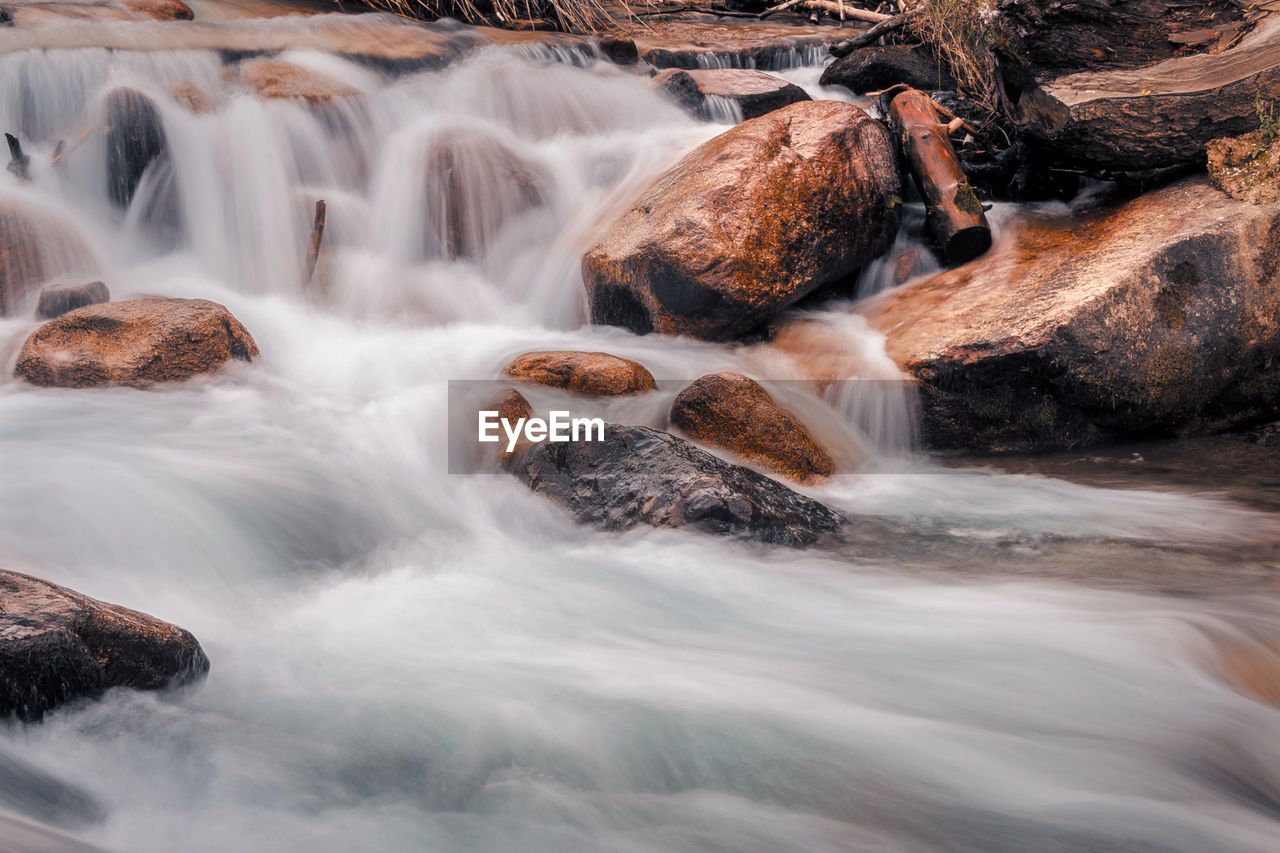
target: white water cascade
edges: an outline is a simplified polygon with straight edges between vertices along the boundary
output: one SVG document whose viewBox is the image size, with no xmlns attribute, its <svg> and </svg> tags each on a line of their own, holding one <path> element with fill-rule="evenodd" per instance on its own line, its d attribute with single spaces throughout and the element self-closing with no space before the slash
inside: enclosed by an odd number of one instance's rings
<svg viewBox="0 0 1280 853">
<path fill-rule="evenodd" d="M 1224 495 L 1157 485 L 1112 489 L 989 468 L 940 467 L 910 453 L 911 414 L 878 338 L 842 304 L 811 313 L 827 334 L 850 341 L 844 378 L 876 380 L 823 401 L 778 385 L 803 415 L 870 462 L 811 492 L 856 519 L 866 534 L 842 550 L 767 549 L 681 531 L 599 532 L 581 527 L 510 477 L 446 473 L 447 380 L 492 378 L 511 355 L 538 348 L 602 350 L 638 360 L 665 381 L 731 368 L 774 381 L 807 376 L 796 356 L 766 345 L 731 347 L 588 326 L 578 263 L 594 234 L 647 179 L 724 126 L 699 123 L 658 98 L 645 79 L 606 64 L 552 62 L 512 48 L 487 48 L 443 69 L 393 75 L 324 51 L 300 50 L 279 57 L 338 81 L 356 94 L 320 103 L 259 97 L 227 70 L 236 58 L 212 49 L 126 50 L 82 47 L 12 52 L 0 57 L 0 127 L 19 135 L 32 161 L 31 182 L 0 174 L 0 207 L 38 220 L 51 280 L 104 280 L 116 299 L 159 294 L 221 301 L 253 332 L 263 356 L 215 376 L 147 390 L 39 390 L 7 378 L 18 347 L 37 325 L 30 314 L 0 320 L 0 564 L 169 620 L 194 632 L 213 662 L 207 681 L 160 695 L 122 690 L 51 712 L 42 723 L 0 726 L 0 810 L 2 850 L 329 851 L 921 851 L 989 853 L 1274 851 L 1280 832 L 1280 710 L 1232 690 L 1209 665 L 1220 637 L 1280 629 L 1280 620 L 1247 596 L 1227 601 L 1069 583 L 1144 563 L 1208 572 L 1275 553 L 1275 516 Z M 101 126 L 107 95 L 124 86 L 151 97 L 161 115 L 169 161 L 146 174 L 127 212 L 110 203 Z M 311 286 L 302 284 L 313 204 L 326 200 L 329 226 Z M 666 392 L 632 414 L 658 418 Z"/>
</svg>

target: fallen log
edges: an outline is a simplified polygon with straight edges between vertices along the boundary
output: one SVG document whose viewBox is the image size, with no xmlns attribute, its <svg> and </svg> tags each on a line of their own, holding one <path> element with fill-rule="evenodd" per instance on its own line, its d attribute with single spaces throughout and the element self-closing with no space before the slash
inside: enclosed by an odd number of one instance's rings
<svg viewBox="0 0 1280 853">
<path fill-rule="evenodd" d="M 12 160 L 8 165 L 7 169 L 25 183 L 30 180 L 29 169 L 30 157 L 23 152 L 19 138 L 9 133 L 5 133 Z"/>
<path fill-rule="evenodd" d="M 874 23 L 880 23 L 890 20 L 893 16 L 866 10 L 852 6 L 838 0 L 804 0 L 799 5 L 803 8 L 813 11 L 819 11 L 838 16 L 842 20 L 849 18 Z"/>
<path fill-rule="evenodd" d="M 304 287 L 309 285 L 314 273 L 324 233 L 326 217 L 326 202 L 322 200 L 316 200 L 313 226 L 308 245 L 305 263 Z"/>
<path fill-rule="evenodd" d="M 831 45 L 828 52 L 837 57 L 843 57 L 848 55 L 859 48 L 873 44 L 883 36 L 901 29 L 921 13 L 921 7 L 916 7 L 900 14 L 886 19 L 856 37 Z"/>
<path fill-rule="evenodd" d="M 1200 54 L 1172 59 L 1145 68 L 1073 74 L 1023 90 L 1011 116 L 1020 129 L 1043 142 L 1060 164 L 1095 173 L 1110 171 L 1140 171 L 1203 162 L 1207 143 L 1216 138 L 1237 136 L 1259 129 L 1258 105 L 1280 102 L 1280 15 L 1261 21 L 1256 29 L 1231 50 L 1217 55 Z"/>
<path fill-rule="evenodd" d="M 948 126 L 941 123 L 934 103 L 928 94 L 902 86 L 897 95 L 890 89 L 885 96 L 890 98 L 887 113 L 912 175 L 926 204 L 928 230 L 942 256 L 951 264 L 965 263 L 985 253 L 991 246 L 991 232 L 980 201 L 964 175 L 948 135 Z"/>
</svg>

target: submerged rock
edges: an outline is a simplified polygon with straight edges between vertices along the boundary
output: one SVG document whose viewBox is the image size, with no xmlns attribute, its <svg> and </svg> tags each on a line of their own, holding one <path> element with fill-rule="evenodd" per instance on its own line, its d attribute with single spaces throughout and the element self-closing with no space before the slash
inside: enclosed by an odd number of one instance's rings
<svg viewBox="0 0 1280 853">
<path fill-rule="evenodd" d="M 835 535 L 844 519 L 829 508 L 747 468 L 726 463 L 685 440 L 649 427 L 606 425 L 604 441 L 546 442 L 532 445 L 512 457 L 507 467 L 534 491 L 566 507 L 577 520 L 610 530 L 624 530 L 642 523 L 658 527 L 691 527 L 710 532 L 781 544 L 804 545 Z"/>
<path fill-rule="evenodd" d="M 672 423 L 686 435 L 698 442 L 726 450 L 792 480 L 805 484 L 817 482 L 835 473 L 835 463 L 817 443 L 803 424 L 792 414 L 778 405 L 763 387 L 745 375 L 734 373 L 720 373 L 701 377 L 681 391 L 674 400 L 670 413 Z"/>
<path fill-rule="evenodd" d="M 865 47 L 836 60 L 823 71 L 819 83 L 824 86 L 842 86 L 857 94 L 883 90 L 899 84 L 928 91 L 957 88 L 957 83 L 935 56 L 921 46 L 890 45 Z"/>
<path fill-rule="evenodd" d="M 121 88 L 108 93 L 105 100 L 105 115 L 108 194 L 113 203 L 122 208 L 128 208 L 146 171 L 166 154 L 167 140 L 158 108 L 151 98 L 133 89 Z"/>
<path fill-rule="evenodd" d="M 669 69 L 653 77 L 653 84 L 687 110 L 703 118 L 726 118 L 716 113 L 716 103 L 736 105 L 744 119 L 755 118 L 794 103 L 811 100 L 809 95 L 800 87 L 774 75 L 750 69 L 699 69 L 689 70 Z"/>
<path fill-rule="evenodd" d="M 830 100 L 798 103 L 741 124 L 697 148 L 659 178 L 585 255 L 582 266 L 594 323 L 621 325 L 639 333 L 686 334 L 704 339 L 727 340 L 758 327 L 802 297 L 857 270 L 887 249 L 897 232 L 901 217 L 901 185 L 893 143 L 886 128 L 856 107 Z"/>
<path fill-rule="evenodd" d="M 510 378 L 533 382 L 589 396 L 621 395 L 655 390 L 657 386 L 652 374 L 642 365 L 637 362 L 600 352 L 549 351 L 527 353 L 517 357 L 503 369 L 503 375 Z"/>
<path fill-rule="evenodd" d="M 271 58 L 257 58 L 243 61 L 237 66 L 236 75 L 241 83 L 254 89 L 260 97 L 268 99 L 299 99 L 313 104 L 359 94 L 357 90 L 328 75 L 282 60 Z"/>
<path fill-rule="evenodd" d="M 920 382 L 925 439 L 934 447 L 1006 451 L 1071 447 L 1122 437 L 1208 433 L 1273 419 L 1280 413 L 1280 205 L 1260 206 L 1234 201 L 1199 177 L 1074 221 L 1031 221 L 1016 235 L 1016 243 L 975 262 L 873 298 L 861 309 L 886 337 L 888 354 Z"/>
<path fill-rule="evenodd" d="M 181 0 L 124 0 L 124 5 L 131 11 L 160 21 L 186 21 L 193 20 L 194 14 L 190 6 Z"/>
<path fill-rule="evenodd" d="M 38 318 L 47 320 L 56 318 L 73 310 L 90 305 L 110 302 L 110 294 L 106 285 L 101 280 L 82 285 L 49 286 L 43 289 L 40 294 L 36 312 Z"/>
<path fill-rule="evenodd" d="M 45 265 L 38 238 L 37 224 L 16 209 L 6 206 L 0 208 L 0 316 L 12 316 L 20 312 L 27 301 L 28 295 L 45 276 Z"/>
<path fill-rule="evenodd" d="M 77 698 L 96 697 L 113 686 L 155 690 L 184 684 L 205 676 L 210 664 L 197 640 L 185 630 L 142 613 L 99 601 L 25 574 L 0 570 L 0 717 L 14 715 L 23 720 L 35 720 L 54 707 Z"/>
<path fill-rule="evenodd" d="M 28 338 L 19 354 L 15 375 L 37 385 L 82 388 L 105 384 L 144 387 L 160 382 L 184 380 L 198 374 L 215 371 L 231 359 L 250 361 L 260 353 L 251 335 L 224 306 L 206 300 L 151 298 L 81 307 L 43 325 Z"/>
</svg>

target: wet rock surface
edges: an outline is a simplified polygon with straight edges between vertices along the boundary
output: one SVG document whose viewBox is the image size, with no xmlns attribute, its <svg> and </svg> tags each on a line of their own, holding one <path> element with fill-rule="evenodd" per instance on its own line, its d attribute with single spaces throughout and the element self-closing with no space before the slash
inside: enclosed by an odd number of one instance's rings
<svg viewBox="0 0 1280 853">
<path fill-rule="evenodd" d="M 55 318 L 81 307 L 110 302 L 110 291 L 102 281 L 96 281 L 87 284 L 79 285 L 66 285 L 46 287 L 41 291 L 37 305 L 36 314 L 38 318 L 47 320 Z"/>
<path fill-rule="evenodd" d="M 128 208 L 144 175 L 150 167 L 166 154 L 167 140 L 158 108 L 151 98 L 133 89 L 121 88 L 110 93 L 106 96 L 104 117 L 106 138 L 108 194 L 113 203 L 122 208 Z"/>
<path fill-rule="evenodd" d="M 788 545 L 811 544 L 835 535 L 844 519 L 825 506 L 751 470 L 722 461 L 681 438 L 646 427 L 606 425 L 604 441 L 548 442 L 533 445 L 512 457 L 508 468 L 534 491 L 565 507 L 578 521 L 610 530 L 626 530 L 642 523 L 657 527 L 690 527 L 707 532 Z"/>
<path fill-rule="evenodd" d="M 43 325 L 27 339 L 20 352 L 15 373 L 20 378 L 37 385 L 80 388 L 104 385 L 149 386 L 157 382 L 178 381 L 217 370 L 231 360 L 250 361 L 258 356 L 258 347 L 246 329 L 221 305 L 205 300 L 153 298 L 81 307 Z"/>
<path fill-rule="evenodd" d="M 857 270 L 889 248 L 901 221 L 901 183 L 889 130 L 856 107 L 830 100 L 795 104 L 741 124 L 697 148 L 656 180 L 584 256 L 583 271 L 593 322 L 623 326 L 639 333 L 685 334 L 712 340 L 729 340 L 760 325 L 802 297 Z"/>
<path fill-rule="evenodd" d="M 858 95 L 881 90 L 900 84 L 928 91 L 956 88 L 956 82 L 936 58 L 921 46 L 890 45 L 863 48 L 837 60 L 824 69 L 819 82 L 825 86 L 843 86 Z"/>
<path fill-rule="evenodd" d="M 556 351 L 543 351 L 523 354 L 514 359 L 502 370 L 505 377 L 541 384 L 589 396 L 606 396 L 636 393 L 655 390 L 657 386 L 652 374 L 641 363 L 600 352 Z"/>
<path fill-rule="evenodd" d="M 723 119 L 726 106 L 734 106 L 740 111 L 743 119 L 755 118 L 794 103 L 811 100 L 809 96 L 801 87 L 773 75 L 750 69 L 695 69 L 691 70 L 669 69 L 654 77 L 654 84 L 682 107 L 700 117 Z"/>
<path fill-rule="evenodd" d="M 874 298 L 861 309 L 886 336 L 889 355 L 920 382 L 926 440 L 934 447 L 1006 451 L 1073 447 L 1128 436 L 1166 436 L 1210 433 L 1275 418 L 1280 400 L 1280 206 L 1257 206 L 1233 200 L 1199 177 L 1141 197 L 1116 209 L 1066 221 L 1031 222 L 1024 226 L 1013 245 L 975 262 Z"/>
<path fill-rule="evenodd" d="M 695 441 L 728 451 L 784 477 L 806 485 L 822 480 L 835 472 L 834 462 L 795 416 L 777 404 L 764 388 L 751 378 L 739 373 L 720 373 L 701 377 L 682 390 L 674 400 L 670 413 L 671 422 L 684 434 Z"/>
<path fill-rule="evenodd" d="M 19 313 L 27 303 L 28 294 L 45 277 L 45 265 L 37 235 L 38 223 L 14 208 L 0 206 L 0 316 L 12 316 Z"/>
<path fill-rule="evenodd" d="M 351 96 L 358 94 L 357 90 L 325 74 L 283 60 L 268 58 L 258 58 L 241 62 L 236 69 L 236 77 L 240 82 L 256 91 L 260 97 L 271 99 L 299 99 L 313 104 Z"/>
<path fill-rule="evenodd" d="M 99 601 L 25 574 L 0 570 L 0 716 L 16 715 L 21 720 L 36 720 L 49 710 L 73 699 L 98 696 L 111 687 L 158 690 L 191 682 L 207 674 L 210 663 L 196 640 L 189 632 L 145 614 Z"/>
</svg>

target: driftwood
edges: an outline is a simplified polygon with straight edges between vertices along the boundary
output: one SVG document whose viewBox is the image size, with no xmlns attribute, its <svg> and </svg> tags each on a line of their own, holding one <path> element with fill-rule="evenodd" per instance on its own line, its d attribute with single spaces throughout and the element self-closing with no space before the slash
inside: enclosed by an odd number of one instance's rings
<svg viewBox="0 0 1280 853">
<path fill-rule="evenodd" d="M 9 171 L 18 177 L 21 181 L 26 182 L 30 180 L 29 168 L 30 158 L 23 152 L 20 141 L 17 137 L 9 133 L 5 133 L 11 156 L 11 160 L 7 167 Z"/>
<path fill-rule="evenodd" d="M 951 264 L 963 263 L 982 255 L 991 245 L 991 231 L 979 199 L 965 177 L 948 136 L 948 127 L 939 121 L 936 106 L 928 94 L 903 86 L 895 96 L 892 89 L 885 95 L 891 98 L 887 110 L 892 126 L 927 208 L 927 227 L 942 256 Z"/>
<path fill-rule="evenodd" d="M 1259 107 L 1280 101 L 1280 15 L 1264 19 L 1239 45 L 1224 53 L 1181 57 L 1139 69 L 1121 69 L 1069 75 L 1038 86 L 1024 86 L 1012 117 L 1021 130 L 1040 140 L 1062 165 L 1078 167 L 1089 173 L 1150 170 L 1202 162 L 1207 143 L 1216 138 L 1237 136 L 1256 130 L 1260 125 Z"/>
<path fill-rule="evenodd" d="M 838 17 L 842 20 L 852 19 L 875 23 L 889 20 L 891 16 L 855 6 L 842 0 L 786 0 L 784 2 L 759 12 L 746 12 L 735 10 L 722 6 L 701 7 L 688 5 L 669 9 L 657 9 L 630 13 L 635 18 L 672 15 L 688 12 L 726 17 L 745 18 L 763 20 L 782 12 L 795 8 L 818 12 L 824 12 Z"/>
<path fill-rule="evenodd" d="M 310 284 L 316 266 L 325 228 L 326 214 L 326 202 L 322 200 L 316 200 L 313 226 L 308 245 L 305 262 L 304 287 Z"/>
<path fill-rule="evenodd" d="M 859 48 L 873 44 L 883 36 L 901 29 L 919 15 L 922 7 L 917 7 L 885 19 L 856 37 L 831 45 L 828 52 L 837 57 L 846 56 Z"/>
</svg>

